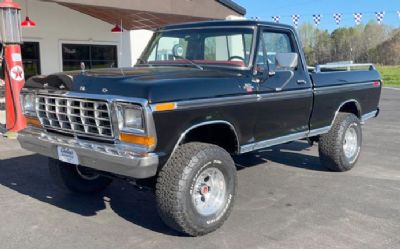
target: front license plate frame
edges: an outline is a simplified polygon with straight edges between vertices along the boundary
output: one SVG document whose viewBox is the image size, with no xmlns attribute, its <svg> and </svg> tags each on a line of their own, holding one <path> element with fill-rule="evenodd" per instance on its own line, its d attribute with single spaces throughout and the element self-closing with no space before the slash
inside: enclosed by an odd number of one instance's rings
<svg viewBox="0 0 400 249">
<path fill-rule="evenodd" d="M 79 158 L 75 150 L 70 148 L 61 146 L 57 146 L 57 150 L 58 158 L 60 161 L 75 165 L 79 165 Z"/>
</svg>

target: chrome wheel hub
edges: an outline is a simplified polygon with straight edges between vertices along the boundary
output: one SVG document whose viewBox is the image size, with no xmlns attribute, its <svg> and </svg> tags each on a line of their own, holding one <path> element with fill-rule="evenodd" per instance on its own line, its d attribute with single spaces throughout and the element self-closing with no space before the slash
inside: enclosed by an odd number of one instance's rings
<svg viewBox="0 0 400 249">
<path fill-rule="evenodd" d="M 345 153 L 346 158 L 351 159 L 358 153 L 358 138 L 357 133 L 354 127 L 352 126 L 350 126 L 347 130 L 345 134 L 343 145 L 344 155 Z"/>
<path fill-rule="evenodd" d="M 222 209 L 225 202 L 226 196 L 226 184 L 225 177 L 219 169 L 212 167 L 205 170 L 197 177 L 192 194 L 192 200 L 195 208 L 200 215 L 207 216 L 216 213 Z"/>
</svg>

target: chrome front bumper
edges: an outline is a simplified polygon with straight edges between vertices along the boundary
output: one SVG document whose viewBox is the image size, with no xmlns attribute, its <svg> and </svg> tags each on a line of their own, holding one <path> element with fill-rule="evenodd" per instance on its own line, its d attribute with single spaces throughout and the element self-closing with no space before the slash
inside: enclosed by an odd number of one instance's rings
<svg viewBox="0 0 400 249">
<path fill-rule="evenodd" d="M 22 148 L 51 158 L 58 159 L 57 146 L 67 147 L 75 150 L 79 158 L 80 165 L 107 172 L 139 179 L 155 176 L 158 168 L 159 160 L 158 155 L 154 153 L 145 153 L 135 149 L 133 146 L 128 146 L 124 144 L 108 144 L 76 139 L 56 134 L 50 134 L 38 129 L 32 127 L 28 127 L 17 135 Z"/>
</svg>

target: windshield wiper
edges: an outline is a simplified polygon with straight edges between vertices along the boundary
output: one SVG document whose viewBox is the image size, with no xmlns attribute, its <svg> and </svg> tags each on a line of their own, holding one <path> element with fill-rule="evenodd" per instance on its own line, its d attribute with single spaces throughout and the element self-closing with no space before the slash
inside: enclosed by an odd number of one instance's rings
<svg viewBox="0 0 400 249">
<path fill-rule="evenodd" d="M 177 58 L 185 61 L 188 62 L 192 65 L 201 70 L 205 70 L 204 69 L 201 65 L 197 64 L 192 60 L 182 57 L 175 57 Z"/>
<path fill-rule="evenodd" d="M 204 69 L 201 65 L 197 64 L 193 61 L 189 59 L 181 57 L 175 57 L 177 58 L 185 61 L 186 62 L 187 62 L 197 68 L 201 70 L 205 70 Z M 138 62 L 141 63 L 138 65 L 152 65 L 154 64 L 149 64 L 146 60 L 142 58 L 138 58 Z M 173 64 L 168 64 L 169 66 L 173 66 Z"/>
</svg>

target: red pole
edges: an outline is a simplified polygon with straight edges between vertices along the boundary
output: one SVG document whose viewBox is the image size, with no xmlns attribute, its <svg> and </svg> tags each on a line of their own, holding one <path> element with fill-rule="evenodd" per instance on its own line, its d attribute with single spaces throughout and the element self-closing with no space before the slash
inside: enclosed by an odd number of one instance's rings
<svg viewBox="0 0 400 249">
<path fill-rule="evenodd" d="M 20 101 L 20 93 L 25 83 L 23 66 L 21 56 L 21 49 L 19 44 L 13 44 L 11 45 L 6 45 L 4 48 L 5 58 L 5 84 L 6 116 L 6 130 L 13 132 L 18 132 L 26 127 L 26 120 L 22 112 Z"/>
<path fill-rule="evenodd" d="M 6 127 L 9 132 L 18 132 L 26 127 L 26 120 L 22 112 L 22 109 L 20 103 L 20 93 L 25 83 L 20 44 L 21 42 L 21 38 L 14 40 L 7 37 L 3 37 L 4 58 L 3 66 L 6 88 L 5 96 L 6 102 Z M 3 11 L 16 10 L 19 16 L 20 7 L 19 4 L 15 3 L 11 0 L 5 0 L 0 3 L 0 9 Z M 13 22 L 14 25 L 7 24 L 2 26 L 6 29 L 3 33 L 12 34 L 19 33 L 20 27 L 18 22 Z"/>
</svg>

